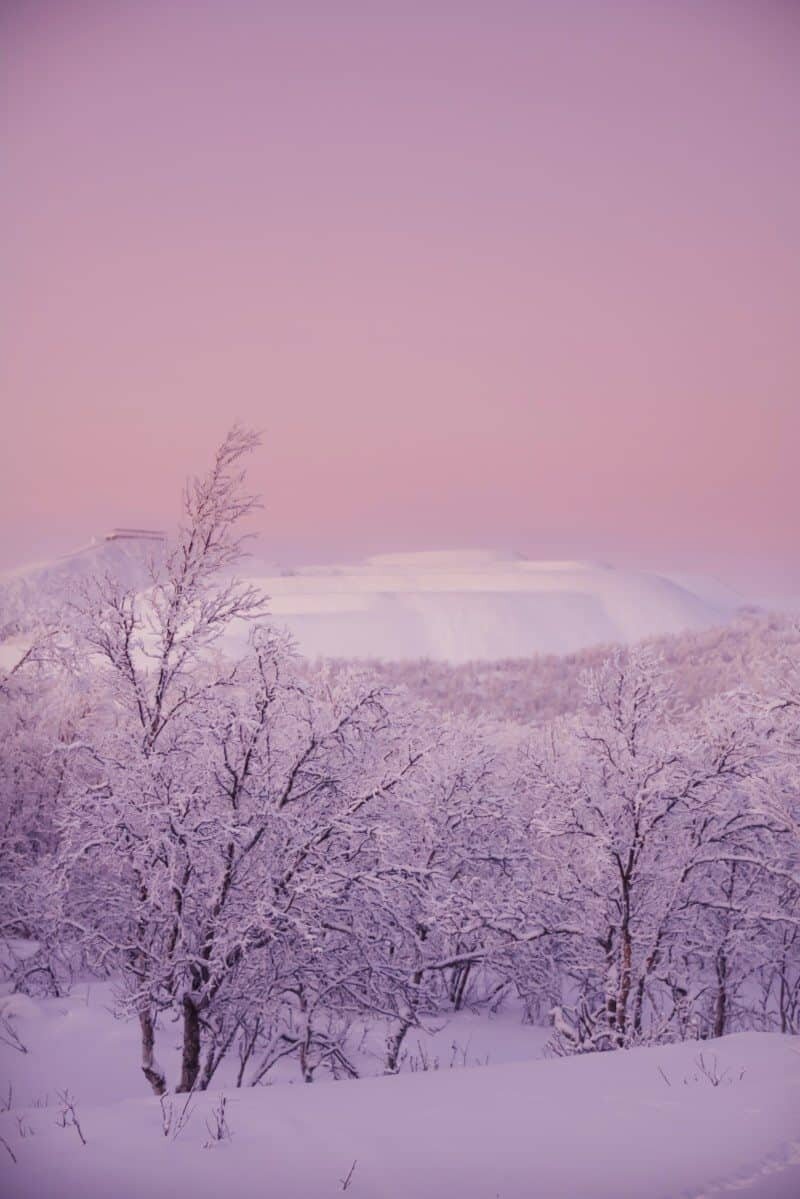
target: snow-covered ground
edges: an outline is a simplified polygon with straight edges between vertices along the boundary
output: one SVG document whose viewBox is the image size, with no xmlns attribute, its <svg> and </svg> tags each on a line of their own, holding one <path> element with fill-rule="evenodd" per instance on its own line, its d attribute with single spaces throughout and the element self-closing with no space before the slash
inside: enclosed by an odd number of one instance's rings
<svg viewBox="0 0 800 1199">
<path fill-rule="evenodd" d="M 738 1193 L 751 1199 L 795 1199 L 800 1171 L 800 1038 L 751 1033 L 710 1041 L 560 1059 L 541 1059 L 545 1031 L 522 1025 L 517 1016 L 460 1016 L 419 1043 L 432 1069 L 423 1072 L 413 1039 L 414 1070 L 398 1076 L 239 1090 L 220 1088 L 189 1100 L 187 1124 L 175 1139 L 163 1135 L 161 1110 L 136 1069 L 136 1028 L 110 1017 L 108 985 L 93 984 L 62 1000 L 10 999 L 11 1020 L 28 1052 L 0 1044 L 0 1107 L 0 1137 L 0 1193 L 12 1199 L 81 1199 L 234 1195 L 238 1199 L 318 1199 L 339 1194 L 352 1167 L 347 1192 L 355 1199 L 629 1199 L 673 1199 Z M 231 1138 L 204 1149 L 223 1090 Z M 60 1127 L 58 1090 L 70 1090 L 86 1145 L 72 1126 Z M 161 1049 L 169 1057 L 169 1029 Z M 175 1097 L 176 1114 L 185 1101 Z"/>
<path fill-rule="evenodd" d="M 34 1000 L 22 994 L 0 998 L 0 1019 L 8 1014 L 28 1053 L 13 1052 L 0 1033 L 0 1102 L 10 1084 L 20 1101 L 27 1106 L 64 1085 L 91 1102 L 117 1102 L 149 1091 L 137 1067 L 137 1027 L 113 1017 L 114 995 L 110 983 L 96 981 L 78 984 L 67 998 Z M 401 1058 L 401 1071 L 412 1072 L 540 1059 L 552 1030 L 524 1024 L 518 1011 L 505 1011 L 490 1015 L 462 1011 L 445 1020 L 426 1021 L 426 1029 L 408 1033 Z M 375 1027 L 366 1038 L 354 1030 L 350 1055 L 362 1076 L 382 1073 L 385 1029 Z M 179 1073 L 179 1033 L 173 1025 L 161 1023 L 158 1032 L 158 1058 L 171 1078 Z M 302 1079 L 296 1058 L 285 1058 L 269 1073 L 270 1082 L 291 1084 Z M 233 1057 L 222 1064 L 214 1082 L 223 1089 L 234 1084 L 237 1062 Z"/>
</svg>

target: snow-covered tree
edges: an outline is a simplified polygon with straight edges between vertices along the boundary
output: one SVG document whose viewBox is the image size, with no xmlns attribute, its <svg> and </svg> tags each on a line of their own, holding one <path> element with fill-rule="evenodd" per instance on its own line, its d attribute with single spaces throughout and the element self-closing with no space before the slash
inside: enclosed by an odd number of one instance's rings
<svg viewBox="0 0 800 1199">
<path fill-rule="evenodd" d="M 154 1057 L 154 1021 L 161 1010 L 180 1016 L 183 1028 L 180 1091 L 206 1085 L 233 1039 L 243 1014 L 240 988 L 246 962 L 283 939 L 316 947 L 325 913 L 334 909 L 357 843 L 370 835 L 362 810 L 392 791 L 416 763 L 401 725 L 392 721 L 385 691 L 353 679 L 304 683 L 293 669 L 294 654 L 287 640 L 262 626 L 254 628 L 247 655 L 235 664 L 211 652 L 230 621 L 262 617 L 265 598 L 219 573 L 233 564 L 242 544 L 237 525 L 255 503 L 244 491 L 239 461 L 255 444 L 252 436 L 235 431 L 222 446 L 209 475 L 186 490 L 185 527 L 145 596 L 126 592 L 110 577 L 89 585 L 79 610 L 79 635 L 98 661 L 94 684 L 108 700 L 109 717 L 72 749 L 71 786 L 61 824 L 68 921 L 93 951 L 98 966 L 120 973 L 122 1005 L 137 1012 L 142 1032 L 142 1069 L 158 1094 L 167 1082 Z M 246 1004 L 256 1006 L 259 995 L 249 992 Z"/>
<path fill-rule="evenodd" d="M 701 979 L 695 941 L 700 926 L 708 933 L 707 912 L 746 903 L 749 890 L 741 872 L 763 871 L 774 851 L 774 828 L 754 809 L 753 783 L 759 769 L 761 746 L 756 718 L 743 698 L 687 714 L 677 707 L 661 661 L 650 648 L 615 655 L 589 678 L 587 715 L 561 723 L 543 743 L 537 774 L 542 807 L 538 825 L 553 847 L 554 866 L 546 922 L 571 926 L 564 936 L 563 952 L 580 1011 L 576 1024 L 585 1047 L 610 1048 L 648 1036 L 663 1035 Z M 719 966 L 725 938 L 718 927 L 713 955 Z M 731 870 L 738 862 L 739 877 L 732 889 Z"/>
</svg>

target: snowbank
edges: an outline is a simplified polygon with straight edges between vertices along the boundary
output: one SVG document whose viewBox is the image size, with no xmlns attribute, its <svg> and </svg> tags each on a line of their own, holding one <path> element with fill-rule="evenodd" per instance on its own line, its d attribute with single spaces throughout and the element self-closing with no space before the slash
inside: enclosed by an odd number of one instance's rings
<svg viewBox="0 0 800 1199">
<path fill-rule="evenodd" d="M 206 1199 L 228 1193 L 239 1199 L 320 1199 L 338 1194 L 355 1161 L 347 1193 L 355 1199 L 645 1199 L 673 1199 L 725 1193 L 732 1188 L 751 1199 L 787 1199 L 795 1195 L 800 1159 L 800 1039 L 748 1032 L 723 1039 L 561 1060 L 539 1060 L 339 1082 L 226 1091 L 230 1138 L 205 1149 L 218 1091 L 192 1098 L 188 1123 L 175 1140 L 163 1135 L 160 1104 L 146 1094 L 130 1055 L 135 1038 L 131 1026 L 112 1021 L 103 1008 L 104 990 L 93 995 L 39 1004 L 39 1023 L 27 1009 L 19 1016 L 20 1031 L 28 1038 L 28 1055 L 0 1046 L 0 1085 L 13 1069 L 12 1111 L 0 1114 L 0 1132 L 18 1159 L 16 1165 L 0 1144 L 0 1193 L 12 1199 L 83 1199 L 185 1196 Z M 501 1058 L 513 1049 L 507 1022 L 483 1020 L 482 1041 L 475 1017 L 466 1018 L 483 1051 L 497 1036 Z M 67 1086 L 74 1095 L 85 1147 L 73 1127 L 59 1127 L 57 1090 Z M 75 1078 L 78 1052 L 94 1038 L 89 1064 Z M 520 1027 L 516 1053 L 526 1036 L 540 1049 L 540 1032 Z"/>
</svg>

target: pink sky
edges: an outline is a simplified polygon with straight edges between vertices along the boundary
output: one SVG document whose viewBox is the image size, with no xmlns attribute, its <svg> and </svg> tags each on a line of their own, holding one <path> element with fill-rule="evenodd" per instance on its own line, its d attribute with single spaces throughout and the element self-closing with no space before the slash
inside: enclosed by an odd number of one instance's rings
<svg viewBox="0 0 800 1199">
<path fill-rule="evenodd" d="M 268 504 L 260 522 L 268 546 L 294 557 L 348 556 L 381 549 L 490 544 L 547 556 L 603 555 L 792 571 L 798 563 L 800 299 L 800 5 L 769 0 L 640 3 L 257 3 L 253 0 L 116 3 L 18 1 L 2 6 L 4 229 L 2 384 L 6 410 L 0 454 L 1 563 L 74 546 L 112 524 L 164 525 L 172 519 L 184 474 L 202 467 L 223 431 L 235 418 L 267 433 L 252 478 Z"/>
</svg>

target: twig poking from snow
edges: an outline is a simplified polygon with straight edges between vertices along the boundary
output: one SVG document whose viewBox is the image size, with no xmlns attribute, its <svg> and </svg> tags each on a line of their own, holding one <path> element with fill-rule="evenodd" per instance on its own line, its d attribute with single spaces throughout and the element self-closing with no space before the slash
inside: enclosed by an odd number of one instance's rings
<svg viewBox="0 0 800 1199">
<path fill-rule="evenodd" d="M 740 1081 L 744 1078 L 745 1070 L 741 1067 L 737 1080 L 732 1077 L 730 1069 L 721 1069 L 716 1053 L 711 1061 L 707 1061 L 701 1052 L 694 1060 L 699 1072 L 683 1079 L 685 1086 L 692 1082 L 699 1082 L 704 1078 L 713 1088 L 732 1085 L 734 1081 Z"/>
<path fill-rule="evenodd" d="M 341 1185 L 341 1189 L 344 1193 L 348 1189 L 352 1180 L 357 1164 L 357 1159 L 354 1160 L 345 1178 L 340 1180 Z"/>
<path fill-rule="evenodd" d="M 8 1143 L 5 1138 L 0 1135 L 0 1141 L 7 1151 L 15 1165 L 19 1161 Z"/>
<path fill-rule="evenodd" d="M 181 1108 L 176 1111 L 173 1101 L 168 1096 L 161 1096 L 160 1101 L 163 1135 L 174 1141 L 178 1138 L 191 1119 L 194 1109 L 190 1104 L 193 1092 L 189 1091 Z"/>
<path fill-rule="evenodd" d="M 34 1135 L 34 1129 L 27 1123 L 24 1115 L 17 1115 L 16 1117 L 19 1135 L 21 1139 Z"/>
<path fill-rule="evenodd" d="M 27 1054 L 28 1050 L 13 1027 L 10 1021 L 5 1015 L 0 1018 L 0 1043 L 5 1044 L 23 1054 Z"/>
<path fill-rule="evenodd" d="M 209 1135 L 209 1140 L 204 1144 L 203 1148 L 212 1148 L 216 1143 L 232 1139 L 232 1133 L 227 1122 L 226 1111 L 227 1100 L 225 1096 L 221 1095 L 217 1105 L 212 1111 L 210 1119 L 205 1122 Z"/>
<path fill-rule="evenodd" d="M 667 1086 L 671 1087 L 671 1082 L 669 1078 L 663 1069 L 659 1064 L 658 1071 L 661 1076 L 665 1082 Z"/>
<path fill-rule="evenodd" d="M 58 1098 L 62 1105 L 62 1108 L 56 1121 L 57 1125 L 63 1128 L 74 1127 L 84 1147 L 87 1143 L 77 1116 L 74 1097 L 71 1096 L 69 1090 L 65 1089 L 63 1092 L 57 1092 Z"/>
</svg>

